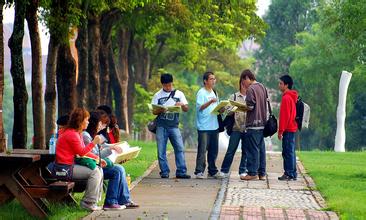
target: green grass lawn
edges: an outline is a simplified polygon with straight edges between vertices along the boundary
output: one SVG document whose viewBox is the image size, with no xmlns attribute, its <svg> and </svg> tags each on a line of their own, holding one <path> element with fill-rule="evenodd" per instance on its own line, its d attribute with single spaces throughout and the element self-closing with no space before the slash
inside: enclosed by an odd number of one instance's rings
<svg viewBox="0 0 366 220">
<path fill-rule="evenodd" d="M 156 143 L 154 142 L 128 141 L 131 146 L 138 146 L 143 147 L 138 157 L 123 164 L 126 170 L 126 172 L 130 174 L 132 181 L 143 174 L 148 167 L 157 159 Z M 89 212 L 83 209 L 78 206 L 74 207 L 60 204 L 51 204 L 49 208 L 50 208 L 50 214 L 49 219 L 55 220 L 64 219 L 79 219 L 87 215 Z M 9 219 L 26 220 L 31 219 L 35 219 L 37 218 L 32 218 L 19 202 L 15 200 L 7 204 L 0 206 L 0 220 Z M 74 197 L 79 203 L 84 193 L 82 193 L 75 193 Z M 104 199 L 105 194 L 104 192 L 103 199 L 100 203 L 102 206 Z"/>
<path fill-rule="evenodd" d="M 300 152 L 298 154 L 306 169 L 317 185 L 317 188 L 325 198 L 328 206 L 330 210 L 335 211 L 340 215 L 341 219 L 366 219 L 366 152 L 349 152 L 345 153 L 325 152 Z"/>
</svg>

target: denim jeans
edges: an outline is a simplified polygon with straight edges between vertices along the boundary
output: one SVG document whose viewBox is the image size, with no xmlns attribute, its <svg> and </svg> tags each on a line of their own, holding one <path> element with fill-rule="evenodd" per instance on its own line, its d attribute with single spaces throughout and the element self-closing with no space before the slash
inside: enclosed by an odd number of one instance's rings
<svg viewBox="0 0 366 220">
<path fill-rule="evenodd" d="M 226 173 L 228 173 L 230 169 L 232 162 L 240 141 L 241 139 L 241 151 L 242 149 L 241 155 L 241 159 L 239 169 L 239 174 L 245 173 L 247 171 L 246 168 L 247 159 L 244 147 L 245 137 L 246 139 L 246 133 L 244 132 L 236 131 L 232 131 L 232 132 L 230 136 L 228 148 L 223 161 L 221 168 L 221 172 Z"/>
<path fill-rule="evenodd" d="M 114 204 L 118 204 L 123 205 L 130 202 L 130 193 L 126 179 L 126 173 L 124 167 L 120 165 L 116 164 L 112 167 L 108 168 L 103 168 L 104 175 L 104 179 L 108 179 L 109 180 L 106 194 L 105 203 L 106 204 L 110 205 Z"/>
<path fill-rule="evenodd" d="M 285 132 L 283 133 L 282 146 L 282 150 L 283 164 L 285 172 L 285 175 L 295 178 L 297 178 L 296 166 L 296 162 L 295 143 L 295 133 L 293 132 Z"/>
<path fill-rule="evenodd" d="M 218 171 L 218 170 L 215 164 L 217 158 L 218 152 L 218 132 L 217 130 L 207 131 L 202 131 L 198 130 L 198 145 L 196 162 L 196 166 L 194 174 L 203 173 L 204 173 L 206 165 L 206 150 L 207 152 L 208 171 L 209 175 L 215 175 Z"/>
<path fill-rule="evenodd" d="M 176 171 L 176 175 L 181 175 L 186 174 L 187 170 L 185 160 L 184 147 L 182 137 L 179 129 L 175 127 L 166 128 L 158 126 L 156 133 L 157 147 L 158 155 L 158 159 L 160 170 L 160 175 L 169 175 L 170 171 L 166 154 L 167 143 L 168 139 L 169 139 L 173 147 L 175 156 Z"/>
<path fill-rule="evenodd" d="M 248 174 L 252 176 L 258 175 L 263 176 L 267 175 L 266 174 L 266 155 L 264 139 L 263 134 L 263 129 L 248 129 L 247 132 L 247 137 L 245 138 L 245 142 L 244 146 L 246 150 L 247 156 L 247 164 Z"/>
</svg>

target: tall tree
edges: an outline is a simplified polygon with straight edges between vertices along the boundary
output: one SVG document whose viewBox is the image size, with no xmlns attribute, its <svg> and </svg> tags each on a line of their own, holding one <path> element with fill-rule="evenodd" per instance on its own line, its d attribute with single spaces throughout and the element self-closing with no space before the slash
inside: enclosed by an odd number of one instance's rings
<svg viewBox="0 0 366 220">
<path fill-rule="evenodd" d="M 13 85 L 15 89 L 13 98 L 14 108 L 14 120 L 12 140 L 14 148 L 26 148 L 27 138 L 27 117 L 26 113 L 28 97 L 25 80 L 24 66 L 23 61 L 22 46 L 24 34 L 24 21 L 25 17 L 26 9 L 28 2 L 27 0 L 15 0 L 15 15 L 14 20 L 13 31 L 8 43 L 11 53 L 11 69 L 10 69 L 13 80 Z"/>
<path fill-rule="evenodd" d="M 64 115 L 68 114 L 77 106 L 76 101 L 76 64 L 74 59 L 72 56 L 70 46 L 68 43 L 59 45 L 61 46 L 58 51 L 57 72 L 56 76 L 57 80 L 58 102 L 58 111 L 59 115 Z"/>
<path fill-rule="evenodd" d="M 284 52 L 286 48 L 297 43 L 296 34 L 309 29 L 315 20 L 316 12 L 315 13 L 316 0 L 295 0 L 291 1 L 281 0 L 273 0 L 266 15 L 264 16 L 264 20 L 268 23 L 269 27 L 266 33 L 266 35 L 257 54 L 255 55 L 259 63 L 259 78 L 270 87 L 276 88 L 277 82 L 280 75 L 287 74 L 289 73 L 289 67 L 292 60 L 288 53 Z"/>
<path fill-rule="evenodd" d="M 32 55 L 32 96 L 33 118 L 34 133 L 33 146 L 36 149 L 45 149 L 45 133 L 44 114 L 43 91 L 42 63 L 42 55 L 40 39 L 38 24 L 38 20 L 37 13 L 39 4 L 39 0 L 32 0 L 27 7 L 26 18 L 30 35 Z"/>
<path fill-rule="evenodd" d="M 4 50 L 3 31 L 3 7 L 5 2 L 4 0 L 0 0 L 0 152 L 4 152 L 5 144 L 5 138 L 3 122 L 3 101 L 4 83 Z"/>
</svg>

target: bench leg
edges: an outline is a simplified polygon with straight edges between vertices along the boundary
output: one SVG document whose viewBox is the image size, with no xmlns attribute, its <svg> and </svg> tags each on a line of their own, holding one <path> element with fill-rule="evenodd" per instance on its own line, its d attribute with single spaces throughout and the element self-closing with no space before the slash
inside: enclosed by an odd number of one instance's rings
<svg viewBox="0 0 366 220">
<path fill-rule="evenodd" d="M 5 185 L 7 188 L 16 198 L 30 214 L 36 217 L 41 218 L 46 218 L 47 216 L 46 210 L 43 209 L 48 207 L 39 199 L 36 200 L 32 198 L 24 188 L 14 176 L 11 177 L 13 178 L 7 178 Z"/>
<path fill-rule="evenodd" d="M 13 200 L 14 198 L 13 194 L 3 185 L 1 185 L 0 188 L 0 205 L 7 203 Z"/>
</svg>

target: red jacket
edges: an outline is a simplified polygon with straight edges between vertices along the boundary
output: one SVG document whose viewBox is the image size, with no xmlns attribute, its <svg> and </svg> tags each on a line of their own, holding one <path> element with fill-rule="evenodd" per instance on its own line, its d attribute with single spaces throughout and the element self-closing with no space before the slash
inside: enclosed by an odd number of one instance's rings
<svg viewBox="0 0 366 220">
<path fill-rule="evenodd" d="M 281 135 L 286 131 L 291 132 L 296 132 L 297 130 L 297 124 L 295 120 L 296 114 L 296 103 L 298 96 L 298 95 L 297 91 L 293 90 L 287 90 L 283 95 L 280 107 L 279 122 L 279 127 L 278 134 Z"/>
<path fill-rule="evenodd" d="M 67 129 L 65 130 L 59 131 L 59 137 L 57 141 L 56 148 L 56 162 L 62 164 L 68 164 L 70 165 L 74 163 L 74 159 L 75 155 L 85 156 L 84 155 L 92 156 L 93 154 L 87 154 L 94 148 L 95 144 L 92 142 L 86 146 L 84 144 L 82 137 L 80 133 L 73 129 Z M 93 157 L 97 157 L 95 154 Z"/>
</svg>

